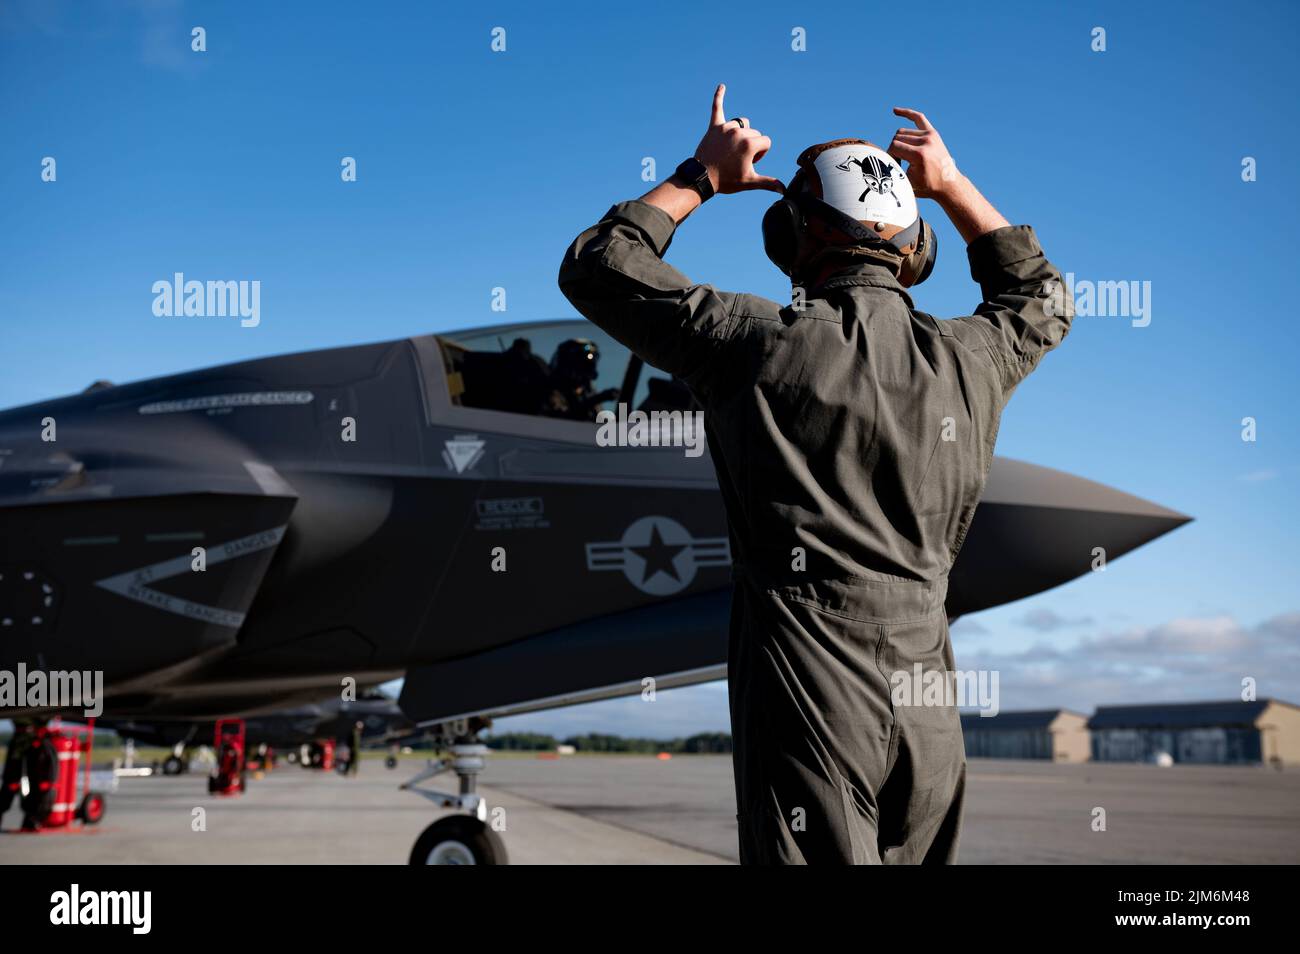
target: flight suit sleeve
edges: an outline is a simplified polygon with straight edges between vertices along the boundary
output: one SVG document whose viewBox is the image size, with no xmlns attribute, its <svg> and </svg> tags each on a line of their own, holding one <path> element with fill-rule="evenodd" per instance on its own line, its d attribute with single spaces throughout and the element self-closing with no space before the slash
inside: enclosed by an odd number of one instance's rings
<svg viewBox="0 0 1300 954">
<path fill-rule="evenodd" d="M 733 314 L 738 296 L 696 283 L 662 260 L 677 226 L 669 214 L 638 199 L 615 204 L 597 224 L 582 232 L 567 250 L 559 272 L 560 289 L 579 312 L 654 367 L 679 377 L 694 387 L 704 383 L 724 344 L 729 340 L 738 322 Z"/>
<path fill-rule="evenodd" d="M 970 243 L 967 250 L 973 279 L 980 285 L 983 301 L 973 316 L 957 320 L 980 327 L 1002 369 L 1004 394 L 1009 394 L 1037 366 L 1043 355 L 1061 343 L 1069 332 L 1074 312 L 1072 300 L 1065 287 L 1059 270 L 1046 259 L 1032 228 L 1028 226 L 1008 226 L 985 234 Z"/>
</svg>

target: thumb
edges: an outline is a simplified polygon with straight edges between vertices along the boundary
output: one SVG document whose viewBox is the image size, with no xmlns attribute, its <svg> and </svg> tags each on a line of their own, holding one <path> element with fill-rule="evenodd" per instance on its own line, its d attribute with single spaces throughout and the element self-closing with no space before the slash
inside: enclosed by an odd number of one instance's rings
<svg viewBox="0 0 1300 954">
<path fill-rule="evenodd" d="M 746 189 L 760 189 L 774 192 L 784 194 L 786 188 L 783 182 L 779 179 L 772 177 L 755 175 L 744 182 L 743 187 Z"/>
</svg>

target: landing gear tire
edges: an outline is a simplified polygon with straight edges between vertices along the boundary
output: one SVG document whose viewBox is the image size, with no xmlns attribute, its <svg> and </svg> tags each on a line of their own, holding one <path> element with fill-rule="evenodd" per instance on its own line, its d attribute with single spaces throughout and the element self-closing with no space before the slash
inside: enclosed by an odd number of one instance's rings
<svg viewBox="0 0 1300 954">
<path fill-rule="evenodd" d="M 77 811 L 77 817 L 86 825 L 98 824 L 105 815 L 105 800 L 101 794 L 91 792 L 84 797 Z"/>
<path fill-rule="evenodd" d="M 162 768 L 162 774 L 169 776 L 173 776 L 181 774 L 184 768 L 184 764 L 178 756 L 172 755 L 167 758 L 163 763 Z"/>
<path fill-rule="evenodd" d="M 503 865 L 508 863 L 504 843 L 497 833 L 477 818 L 466 815 L 451 815 L 437 821 L 425 829 L 414 845 L 409 861 L 409 865 Z"/>
<path fill-rule="evenodd" d="M 390 755 L 385 758 L 385 765 L 387 769 L 391 770 L 396 768 L 398 764 L 398 760 L 396 756 Z"/>
</svg>

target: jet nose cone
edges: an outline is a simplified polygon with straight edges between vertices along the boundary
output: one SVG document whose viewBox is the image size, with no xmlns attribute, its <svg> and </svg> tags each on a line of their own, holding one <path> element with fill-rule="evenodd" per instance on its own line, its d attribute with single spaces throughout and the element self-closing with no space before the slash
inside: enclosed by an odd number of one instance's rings
<svg viewBox="0 0 1300 954">
<path fill-rule="evenodd" d="M 1189 516 L 1107 486 L 1063 472 L 1019 461 L 995 458 L 982 499 L 965 542 L 950 575 L 948 613 L 952 617 L 1036 594 L 1108 565 L 1114 559 L 1192 520 Z"/>
<path fill-rule="evenodd" d="M 994 458 L 982 503 L 1012 504 L 1020 506 L 1071 509 L 1110 513 L 1124 513 L 1139 517 L 1146 517 L 1175 521 L 1175 526 L 1190 521 L 1191 517 L 1100 483 L 1061 471 L 1008 458 Z"/>
</svg>

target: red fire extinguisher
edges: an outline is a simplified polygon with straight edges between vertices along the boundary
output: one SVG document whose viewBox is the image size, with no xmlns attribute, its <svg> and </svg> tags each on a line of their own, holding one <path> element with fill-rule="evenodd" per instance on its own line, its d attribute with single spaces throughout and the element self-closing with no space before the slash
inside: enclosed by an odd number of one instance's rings
<svg viewBox="0 0 1300 954">
<path fill-rule="evenodd" d="M 210 793 L 229 796 L 241 794 L 245 789 L 245 757 L 246 737 L 245 724 L 242 719 L 217 720 L 214 735 L 214 748 L 217 754 L 217 760 L 214 772 L 209 778 L 208 787 Z"/>
<path fill-rule="evenodd" d="M 60 827 L 69 823 L 75 817 L 77 788 L 77 778 L 80 759 L 80 744 L 73 734 L 64 732 L 51 732 L 51 740 L 58 762 L 58 770 L 53 786 L 55 794 L 51 810 L 42 823 L 46 827 Z"/>
<path fill-rule="evenodd" d="M 47 725 L 21 727 L 11 740 L 8 762 L 5 767 L 5 792 L 0 802 L 5 808 L 15 794 L 21 799 L 24 831 L 64 828 L 77 819 L 88 825 L 98 824 L 104 814 L 104 798 L 101 793 L 90 791 L 90 769 L 93 746 L 93 720 L 86 726 L 67 724 L 57 720 Z M 83 791 L 78 802 L 80 768 L 85 764 Z"/>
</svg>

